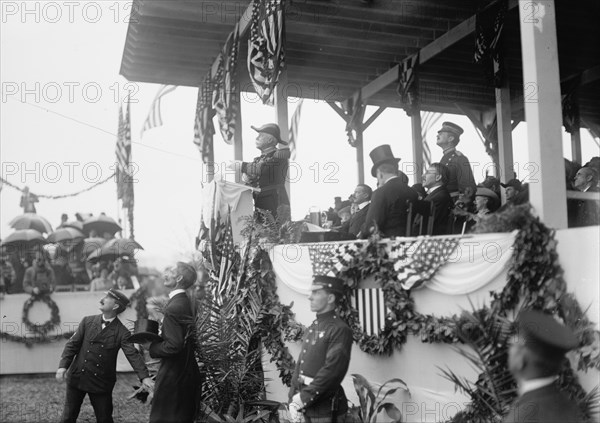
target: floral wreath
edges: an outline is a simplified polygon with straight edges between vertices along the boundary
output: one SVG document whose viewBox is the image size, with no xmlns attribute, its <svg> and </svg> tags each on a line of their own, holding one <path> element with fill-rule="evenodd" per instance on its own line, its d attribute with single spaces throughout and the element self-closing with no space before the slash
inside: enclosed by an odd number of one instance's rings
<svg viewBox="0 0 600 423">
<path fill-rule="evenodd" d="M 37 334 L 44 336 L 61 323 L 58 305 L 50 298 L 50 295 L 45 294 L 43 295 L 33 295 L 25 301 L 23 308 L 22 320 L 28 329 L 29 330 Z M 40 301 L 48 305 L 51 311 L 51 316 L 49 320 L 42 324 L 34 324 L 29 319 L 29 312 L 33 305 L 36 301 Z"/>
</svg>

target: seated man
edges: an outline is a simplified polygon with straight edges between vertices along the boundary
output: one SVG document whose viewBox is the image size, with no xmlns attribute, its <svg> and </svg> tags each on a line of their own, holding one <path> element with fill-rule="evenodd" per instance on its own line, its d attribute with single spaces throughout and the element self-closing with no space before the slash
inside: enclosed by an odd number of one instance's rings
<svg viewBox="0 0 600 423">
<path fill-rule="evenodd" d="M 352 197 L 353 201 L 352 207 L 356 210 L 355 211 L 347 222 L 343 223 L 339 230 L 341 232 L 348 233 L 358 237 L 363 229 L 373 192 L 369 186 L 365 184 L 359 184 L 355 189 Z"/>
<path fill-rule="evenodd" d="M 261 151 L 261 155 L 257 157 L 251 162 L 241 162 L 241 170 L 245 182 L 252 186 L 261 189 L 260 193 L 255 193 L 254 196 L 255 207 L 261 209 L 270 211 L 275 218 L 278 206 L 284 204 L 289 206 L 289 199 L 284 185 L 288 170 L 289 149 L 277 149 L 277 143 L 287 145 L 287 143 L 281 139 L 278 125 L 271 123 L 258 128 L 251 126 L 258 134 L 256 140 L 256 147 Z"/>
<path fill-rule="evenodd" d="M 23 290 L 29 294 L 36 295 L 48 294 L 54 292 L 56 284 L 55 275 L 53 270 L 46 260 L 45 251 L 41 250 L 35 253 L 35 259 L 32 265 L 26 269 L 23 281 Z"/>
<path fill-rule="evenodd" d="M 449 176 L 449 171 L 447 166 L 437 163 L 432 163 L 423 176 L 423 185 L 428 193 L 424 200 L 433 203 L 435 207 L 432 235 L 443 235 L 449 233 L 449 220 L 453 206 L 453 201 L 447 189 L 447 185 Z"/>
<path fill-rule="evenodd" d="M 383 237 L 405 236 L 408 213 L 408 207 L 407 203 L 416 201 L 418 197 L 415 191 L 410 188 L 401 178 L 398 173 L 398 163 L 400 159 L 394 157 L 390 146 L 386 144 L 377 147 L 369 153 L 373 163 L 371 171 L 372 176 L 377 178 L 378 187 L 373 193 L 371 203 L 365 219 L 365 230 L 360 233 L 360 238 L 368 238 L 377 228 Z"/>
</svg>

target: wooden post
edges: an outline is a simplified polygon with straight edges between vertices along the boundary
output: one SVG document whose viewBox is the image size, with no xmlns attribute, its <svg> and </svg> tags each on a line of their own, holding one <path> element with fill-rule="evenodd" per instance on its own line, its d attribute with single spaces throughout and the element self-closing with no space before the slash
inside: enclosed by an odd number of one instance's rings
<svg viewBox="0 0 600 423">
<path fill-rule="evenodd" d="M 414 183 L 422 183 L 422 176 L 424 171 L 423 166 L 423 148 L 422 129 L 421 114 L 420 109 L 415 109 L 411 116 L 412 138 L 413 155 L 414 173 Z"/>
<path fill-rule="evenodd" d="M 274 102 L 276 118 L 276 121 L 280 129 L 280 134 L 283 141 L 289 141 L 288 107 L 287 96 L 288 89 L 287 84 L 288 84 L 287 71 L 285 68 L 279 76 L 279 81 L 275 88 L 274 95 Z M 291 191 L 289 175 L 286 175 L 285 182 L 285 186 L 291 206 Z"/>
<path fill-rule="evenodd" d="M 571 137 L 571 142 L 572 160 L 580 164 L 584 164 L 582 162 L 581 137 L 580 136 L 580 128 L 578 127 L 572 130 Z"/>
<path fill-rule="evenodd" d="M 506 75 L 503 86 L 499 88 L 495 88 L 496 98 L 496 112 L 497 130 L 499 161 L 498 178 L 503 182 L 513 179 L 514 173 L 513 159 L 512 138 L 511 105 L 510 91 L 508 75 Z M 505 191 L 501 190 L 502 203 L 505 203 Z"/>
<path fill-rule="evenodd" d="M 363 133 L 363 125 L 361 122 L 360 128 L 357 129 L 356 134 L 356 149 L 358 177 L 358 184 L 364 184 L 365 179 L 364 170 L 364 156 Z"/>
<path fill-rule="evenodd" d="M 529 159 L 533 169 L 528 178 L 530 197 L 530 202 L 546 225 L 558 229 L 567 227 L 566 192 L 561 130 L 562 117 L 561 108 L 561 98 L 555 16 L 555 4 L 553 0 L 532 0 L 519 2 L 519 8 L 523 72 L 525 112 L 527 122 Z"/>
</svg>

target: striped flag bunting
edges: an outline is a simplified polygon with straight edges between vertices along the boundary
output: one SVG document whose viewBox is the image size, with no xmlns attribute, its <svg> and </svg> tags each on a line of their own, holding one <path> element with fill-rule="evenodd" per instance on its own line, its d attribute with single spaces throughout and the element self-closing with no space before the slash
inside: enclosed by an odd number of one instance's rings
<svg viewBox="0 0 600 423">
<path fill-rule="evenodd" d="M 239 24 L 236 24 L 233 31 L 229 35 L 227 40 L 219 57 L 219 62 L 213 86 L 212 105 L 216 112 L 218 119 L 220 131 L 225 142 L 230 145 L 233 143 L 235 134 L 235 122 L 239 109 L 239 104 L 238 97 L 236 93 L 236 70 L 238 58 L 239 46 Z"/>
<path fill-rule="evenodd" d="M 408 116 L 411 116 L 414 111 L 418 109 L 418 94 L 419 96 L 418 79 L 419 53 L 415 53 L 402 61 L 399 67 L 398 86 L 397 91 L 404 109 Z"/>
<path fill-rule="evenodd" d="M 285 34 L 283 0 L 253 0 L 253 8 L 248 49 L 248 72 L 256 92 L 264 104 L 272 105 L 274 88 L 279 80 L 279 76 L 285 65 Z"/>
<path fill-rule="evenodd" d="M 214 161 L 213 142 L 213 138 L 215 131 L 213 120 L 215 112 L 212 106 L 212 95 L 213 93 L 212 82 L 209 71 L 202 84 L 199 88 L 194 126 L 194 143 L 200 151 L 203 163 L 207 164 Z"/>
<path fill-rule="evenodd" d="M 372 288 L 368 289 L 358 289 L 354 290 L 353 295 L 351 299 L 353 308 L 357 310 L 359 321 L 363 331 L 370 335 L 376 335 L 384 329 L 387 310 L 385 305 L 384 292 L 382 288 Z"/>
<path fill-rule="evenodd" d="M 289 132 L 289 139 L 288 143 L 290 151 L 290 160 L 296 160 L 296 153 L 298 137 L 299 126 L 301 117 L 301 111 L 303 103 L 303 99 L 300 99 L 292 117 L 291 120 Z"/>
<path fill-rule="evenodd" d="M 178 86 L 170 85 L 161 85 L 154 99 L 150 108 L 149 113 L 145 121 L 140 134 L 140 138 L 142 138 L 145 131 L 149 130 L 156 127 L 162 126 L 163 124 L 161 112 L 161 101 L 162 97 L 175 90 Z"/>
<path fill-rule="evenodd" d="M 406 290 L 415 289 L 421 286 L 432 278 L 440 267 L 445 264 L 458 245 L 460 238 L 456 237 L 450 238 L 430 238 L 426 237 L 417 239 L 416 241 L 402 242 L 393 245 L 390 257 L 397 258 L 394 264 L 394 268 L 397 273 L 396 278 L 400 281 L 402 288 Z"/>
</svg>

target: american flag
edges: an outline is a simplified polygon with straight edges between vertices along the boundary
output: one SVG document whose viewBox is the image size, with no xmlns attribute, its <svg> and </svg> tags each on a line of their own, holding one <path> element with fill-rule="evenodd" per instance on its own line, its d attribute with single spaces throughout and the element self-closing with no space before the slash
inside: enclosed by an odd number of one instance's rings
<svg viewBox="0 0 600 423">
<path fill-rule="evenodd" d="M 238 98 L 235 85 L 237 64 L 239 48 L 239 24 L 236 24 L 233 31 L 229 35 L 219 59 L 219 63 L 213 89 L 213 97 L 212 104 L 217 114 L 221 133 L 225 142 L 230 145 L 233 143 L 235 134 L 235 122 L 239 109 Z"/>
<path fill-rule="evenodd" d="M 353 290 L 352 303 L 353 307 L 358 311 L 358 317 L 363 331 L 370 335 L 375 335 L 385 328 L 385 321 L 387 313 L 387 309 L 385 305 L 384 292 L 382 288 L 370 288 L 368 289 L 357 289 Z"/>
<path fill-rule="evenodd" d="M 318 243 L 314 244 L 308 244 L 309 255 L 310 257 L 313 270 L 313 275 L 337 276 L 333 267 L 333 260 L 337 246 L 337 244 L 331 243 Z"/>
<path fill-rule="evenodd" d="M 301 116 L 301 112 L 303 101 L 303 99 L 300 99 L 292 117 L 291 120 L 289 132 L 289 138 L 290 160 L 296 160 L 296 153 L 298 137 L 299 127 Z"/>
<path fill-rule="evenodd" d="M 212 106 L 212 80 L 209 72 L 205 78 L 198 92 L 197 106 L 196 111 L 194 129 L 194 142 L 200 151 L 204 164 L 214 161 L 213 144 L 213 138 L 215 131 L 213 123 L 213 119 L 215 112 Z"/>
<path fill-rule="evenodd" d="M 215 243 L 212 245 L 219 245 L 221 254 L 217 290 L 217 294 L 222 298 L 231 290 L 235 288 L 232 283 L 235 279 L 232 271 L 236 260 L 236 251 L 233 239 L 233 235 L 231 221 L 231 211 L 230 209 L 223 226 L 221 226 L 219 233 L 215 234 Z"/>
<path fill-rule="evenodd" d="M 399 67 L 398 87 L 397 90 L 400 96 L 404 109 L 409 116 L 416 111 L 418 111 L 418 79 L 419 53 L 417 53 L 404 59 Z"/>
<path fill-rule="evenodd" d="M 128 219 L 130 226 L 130 238 L 134 239 L 133 211 L 134 203 L 133 174 L 133 170 L 130 165 L 131 161 L 131 133 L 130 110 L 130 99 L 128 95 L 125 117 L 123 116 L 122 105 L 119 110 L 119 124 L 117 141 L 116 146 L 117 167 L 116 171 L 117 191 L 117 198 L 122 200 L 122 207 L 128 210 Z"/>
<path fill-rule="evenodd" d="M 175 90 L 178 86 L 170 85 L 161 85 L 154 99 L 152 104 L 148 115 L 145 121 L 140 134 L 140 138 L 143 137 L 144 131 L 157 127 L 162 126 L 163 124 L 161 112 L 161 101 L 162 97 L 171 92 Z"/>
<path fill-rule="evenodd" d="M 427 135 L 430 129 L 439 121 L 442 116 L 440 113 L 426 111 L 422 113 L 422 130 L 423 152 L 423 161 L 427 169 L 432 162 L 431 155 L 431 151 L 428 144 L 427 139 Z"/>
<path fill-rule="evenodd" d="M 400 242 L 392 245 L 392 255 L 398 255 L 401 257 L 394 263 L 394 268 L 397 272 L 397 278 L 400 282 L 403 289 L 407 290 L 417 288 L 432 278 L 440 267 L 445 264 L 458 245 L 459 241 L 459 237 L 445 238 L 432 238 L 426 237 L 416 241 Z M 411 255 L 409 250 L 415 250 Z"/>
<path fill-rule="evenodd" d="M 283 0 L 254 0 L 248 51 L 248 69 L 250 78 L 258 95 L 264 104 L 273 105 L 273 91 L 278 81 L 279 75 L 285 64 L 285 36 Z"/>
</svg>

